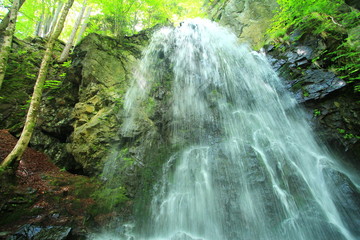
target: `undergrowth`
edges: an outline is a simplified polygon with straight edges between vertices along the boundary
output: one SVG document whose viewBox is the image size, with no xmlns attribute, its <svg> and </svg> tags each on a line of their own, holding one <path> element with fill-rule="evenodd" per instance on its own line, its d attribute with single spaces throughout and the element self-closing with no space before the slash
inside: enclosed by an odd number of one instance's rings
<svg viewBox="0 0 360 240">
<path fill-rule="evenodd" d="M 271 28 L 267 32 L 269 36 L 277 44 L 289 44 L 290 40 L 295 41 L 299 39 L 305 34 L 312 34 L 320 37 L 328 42 L 327 49 L 320 53 L 317 57 L 326 61 L 328 69 L 332 69 L 339 77 L 354 85 L 355 91 L 360 92 L 360 12 L 350 7 L 342 0 L 309 0 L 305 1 L 293 0 L 277 0 L 279 8 L 274 17 Z M 296 36 L 295 32 L 300 33 Z"/>
</svg>

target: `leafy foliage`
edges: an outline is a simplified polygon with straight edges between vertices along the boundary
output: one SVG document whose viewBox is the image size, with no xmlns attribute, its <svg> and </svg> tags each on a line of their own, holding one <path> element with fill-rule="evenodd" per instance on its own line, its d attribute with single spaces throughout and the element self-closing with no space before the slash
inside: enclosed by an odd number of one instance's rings
<svg viewBox="0 0 360 240">
<path fill-rule="evenodd" d="M 176 1 L 172 0 L 144 0 L 138 1 L 121 0 L 117 1 L 93 1 L 97 9 L 101 9 L 101 14 L 96 14 L 91 18 L 89 32 L 95 32 L 119 37 L 136 33 L 141 30 L 145 29 L 157 24 L 164 24 L 178 20 L 181 16 L 192 17 L 196 17 L 201 15 L 200 9 L 203 3 L 199 1 L 194 2 L 187 0 Z"/>
<path fill-rule="evenodd" d="M 88 7 L 91 7 L 91 15 L 85 35 L 94 32 L 110 36 L 121 37 L 121 36 L 134 34 L 143 29 L 145 29 L 157 24 L 163 24 L 180 21 L 184 18 L 205 16 L 201 9 L 204 4 L 204 0 L 195 1 L 187 0 L 139 0 L 135 1 L 129 0 L 113 0 L 109 1 L 97 0 L 88 0 Z M 25 2 L 21 8 L 18 18 L 16 36 L 19 38 L 34 37 L 40 25 L 49 24 L 53 17 L 60 2 L 64 2 L 64 0 L 33 0 Z M 60 38 L 64 40 L 68 38 L 71 33 L 76 17 L 82 6 L 82 0 L 76 0 L 71 10 Z M 0 9 L 0 16 L 6 14 L 7 9 Z M 11 5 L 11 1 L 3 0 L 5 6 Z"/>
<path fill-rule="evenodd" d="M 360 136 L 358 136 L 348 132 L 344 129 L 341 129 L 339 128 L 337 129 L 339 134 L 341 134 L 344 139 L 354 139 L 352 138 L 360 139 Z"/>
<path fill-rule="evenodd" d="M 273 22 L 272 27 L 269 32 L 272 36 L 276 37 L 280 37 L 284 35 L 288 32 L 295 29 L 307 29 L 311 28 L 314 32 L 314 33 L 318 33 L 326 29 L 330 29 L 336 27 L 336 23 L 332 22 L 334 16 L 337 12 L 338 7 L 342 4 L 343 0 L 310 0 L 306 1 L 286 0 L 277 0 L 280 7 L 275 17 Z"/>
<path fill-rule="evenodd" d="M 354 83 L 356 91 L 360 91 L 359 81 L 360 79 L 360 38 L 359 33 L 360 27 L 359 23 L 360 17 L 359 11 L 352 9 L 345 4 L 343 0 L 310 0 L 306 1 L 290 0 L 276 0 L 279 4 L 279 9 L 273 20 L 272 26 L 268 33 L 276 42 L 281 43 L 289 41 L 290 37 L 295 31 L 300 32 L 297 38 L 301 38 L 304 33 L 311 33 L 323 38 L 332 43 L 329 49 L 322 52 L 318 57 L 326 61 L 328 68 L 333 70 L 342 78 L 350 83 Z"/>
</svg>

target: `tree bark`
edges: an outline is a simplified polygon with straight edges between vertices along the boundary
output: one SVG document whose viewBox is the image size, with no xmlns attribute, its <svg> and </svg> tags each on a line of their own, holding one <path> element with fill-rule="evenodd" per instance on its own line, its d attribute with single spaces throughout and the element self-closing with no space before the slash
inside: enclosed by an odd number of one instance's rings
<svg viewBox="0 0 360 240">
<path fill-rule="evenodd" d="M 86 12 L 84 20 L 79 33 L 77 37 L 76 45 L 77 44 L 81 41 L 81 40 L 84 33 L 87 27 L 87 26 L 91 12 L 91 7 L 88 7 L 87 12 Z"/>
<path fill-rule="evenodd" d="M 55 13 L 53 12 L 51 13 L 45 17 L 45 21 L 43 23 L 43 36 L 41 37 L 45 37 L 49 36 L 50 32 L 50 30 L 51 24 L 53 20 L 53 16 Z"/>
<path fill-rule="evenodd" d="M 2 85 L 4 79 L 7 66 L 8 58 L 10 53 L 12 42 L 13 36 L 15 31 L 17 15 L 19 8 L 20 4 L 20 0 L 14 0 L 10 10 L 10 13 L 9 22 L 4 33 L 3 40 L 3 44 L 1 45 L 0 54 L 0 90 Z"/>
<path fill-rule="evenodd" d="M 58 23 L 53 33 L 48 40 L 46 50 L 41 64 L 36 83 L 35 82 L 34 90 L 23 130 L 19 139 L 16 145 L 10 154 L 4 160 L 0 166 L 4 168 L 10 165 L 15 160 L 19 161 L 21 158 L 31 138 L 34 129 L 36 124 L 38 113 L 40 109 L 40 105 L 44 83 L 48 72 L 48 68 L 52 55 L 53 50 L 56 40 L 59 36 L 64 26 L 64 23 L 68 13 L 74 1 L 75 0 L 68 0 L 65 6 L 61 15 Z"/>
<path fill-rule="evenodd" d="M 63 62 L 68 58 L 70 50 L 72 46 L 78 29 L 81 23 L 86 7 L 86 0 L 84 0 L 83 5 L 83 6 L 73 27 L 73 29 L 69 38 L 65 46 L 59 59 L 59 62 Z"/>
<path fill-rule="evenodd" d="M 0 24 L 0 31 L 4 31 L 7 27 L 9 23 L 10 17 L 10 11 L 9 11 L 2 20 Z M 19 10 L 25 1 L 26 0 L 20 0 L 19 6 L 18 10 Z"/>
<path fill-rule="evenodd" d="M 63 2 L 59 2 L 57 8 L 55 12 L 55 14 L 51 23 L 49 34 L 51 34 L 54 30 L 56 26 L 57 21 L 60 13 L 63 6 Z"/>
<path fill-rule="evenodd" d="M 55 27 L 58 20 L 59 14 L 60 13 L 63 6 L 63 2 L 59 1 L 57 5 L 51 6 L 50 10 L 47 10 L 45 4 L 44 0 L 42 0 L 42 13 L 39 21 L 36 28 L 35 35 L 41 37 L 46 37 L 51 35 L 54 30 Z"/>
<path fill-rule="evenodd" d="M 45 5 L 44 0 L 42 0 L 42 2 L 41 6 L 42 6 L 40 19 L 39 20 L 37 23 L 35 31 L 35 36 L 42 37 L 43 35 L 42 30 L 43 32 L 43 24 L 45 17 Z"/>
<path fill-rule="evenodd" d="M 40 20 L 37 22 L 35 30 L 35 36 L 40 37 L 42 35 L 41 31 L 42 29 L 42 25 L 44 16 L 43 12 L 41 16 L 40 15 Z"/>
</svg>

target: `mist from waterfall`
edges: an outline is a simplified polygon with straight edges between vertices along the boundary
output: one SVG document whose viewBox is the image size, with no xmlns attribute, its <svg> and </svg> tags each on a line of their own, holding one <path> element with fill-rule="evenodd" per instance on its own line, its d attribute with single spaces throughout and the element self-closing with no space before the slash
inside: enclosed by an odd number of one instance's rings
<svg viewBox="0 0 360 240">
<path fill-rule="evenodd" d="M 152 200 L 148 204 L 150 214 L 143 225 L 132 233 L 129 239 L 160 240 L 311 240 L 319 239 L 334 240 L 359 240 L 360 213 L 349 210 L 348 201 L 341 194 L 336 179 L 341 177 L 348 186 L 356 188 L 350 177 L 340 165 L 315 138 L 303 112 L 285 88 L 263 55 L 252 51 L 246 46 L 237 44 L 236 35 L 208 20 L 195 19 L 183 22 L 178 28 L 163 28 L 155 33 L 145 53 L 134 81 L 126 96 L 125 109 L 129 115 L 121 130 L 125 133 L 135 128 L 138 109 L 150 94 L 152 86 L 166 73 L 158 65 L 167 63 L 173 76 L 170 99 L 171 107 L 171 143 L 181 147 L 168 159 L 164 159 L 161 177 L 154 187 Z"/>
</svg>

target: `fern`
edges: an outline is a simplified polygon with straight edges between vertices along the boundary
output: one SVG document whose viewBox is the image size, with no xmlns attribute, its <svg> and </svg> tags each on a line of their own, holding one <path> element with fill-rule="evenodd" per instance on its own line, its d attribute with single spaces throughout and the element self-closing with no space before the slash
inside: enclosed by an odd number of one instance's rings
<svg viewBox="0 0 360 240">
<path fill-rule="evenodd" d="M 330 67 L 335 70 L 338 76 L 350 83 L 356 81 L 354 89 L 358 92 L 360 89 L 359 85 L 360 73 L 360 38 L 359 29 L 360 15 L 359 11 L 352 9 L 353 10 L 342 11 L 338 10 L 345 5 L 344 0 L 277 0 L 279 8 L 273 19 L 273 23 L 267 33 L 276 42 L 284 42 L 296 30 L 300 30 L 301 34 L 310 32 L 323 38 L 330 38 L 338 41 L 338 46 L 321 53 L 318 57 L 329 62 Z"/>
</svg>

